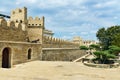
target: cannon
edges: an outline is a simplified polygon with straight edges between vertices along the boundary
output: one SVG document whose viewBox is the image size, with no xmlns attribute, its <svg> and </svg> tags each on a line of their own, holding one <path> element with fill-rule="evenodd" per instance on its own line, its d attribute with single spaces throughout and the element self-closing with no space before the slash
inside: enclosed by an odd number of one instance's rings
<svg viewBox="0 0 120 80">
<path fill-rule="evenodd" d="M 36 40 L 31 41 L 31 43 L 36 43 L 40 40 L 38 39 Z"/>
<path fill-rule="evenodd" d="M 2 14 L 0 14 L 0 16 L 7 18 L 10 18 L 10 16 Z"/>
</svg>

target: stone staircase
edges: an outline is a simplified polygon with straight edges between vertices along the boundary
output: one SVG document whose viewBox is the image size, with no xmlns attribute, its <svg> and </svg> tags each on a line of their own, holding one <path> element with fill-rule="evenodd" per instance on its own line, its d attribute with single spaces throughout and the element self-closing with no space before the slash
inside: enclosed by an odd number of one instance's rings
<svg viewBox="0 0 120 80">
<path fill-rule="evenodd" d="M 91 54 L 89 54 L 89 53 L 81 57 L 74 60 L 72 61 L 75 62 L 82 62 L 82 59 L 85 58 L 91 58 L 92 57 Z"/>
</svg>

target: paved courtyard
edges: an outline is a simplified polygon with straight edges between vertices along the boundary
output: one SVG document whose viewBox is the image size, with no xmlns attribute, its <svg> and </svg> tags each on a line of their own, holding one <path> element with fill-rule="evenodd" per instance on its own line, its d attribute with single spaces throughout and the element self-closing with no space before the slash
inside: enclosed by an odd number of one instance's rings
<svg viewBox="0 0 120 80">
<path fill-rule="evenodd" d="M 17 65 L 16 65 L 12 68 L 10 69 L 6 69 L 0 68 L 0 80 L 120 80 L 120 66 L 119 68 L 107 69 L 94 68 L 85 66 L 81 63 L 79 62 L 75 63 L 77 62 L 58 62 L 42 61 L 34 61 L 32 62 L 25 63 Z"/>
</svg>

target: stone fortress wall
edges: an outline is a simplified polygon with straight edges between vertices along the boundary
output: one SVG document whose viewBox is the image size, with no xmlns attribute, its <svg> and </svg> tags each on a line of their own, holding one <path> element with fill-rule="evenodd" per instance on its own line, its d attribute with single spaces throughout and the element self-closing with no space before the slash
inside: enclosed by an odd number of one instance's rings
<svg viewBox="0 0 120 80">
<path fill-rule="evenodd" d="M 80 57 L 85 55 L 86 53 L 86 51 L 72 48 L 70 49 L 71 48 L 66 49 L 68 48 L 61 48 L 63 49 L 58 48 L 54 49 L 55 48 L 51 49 L 43 49 L 43 51 L 41 52 L 43 52 L 42 56 L 42 60 L 45 61 L 73 61 L 78 58 L 80 58 Z"/>
<path fill-rule="evenodd" d="M 9 20 L 6 20 L 2 17 L 0 17 L 0 67 L 6 68 L 10 68 L 11 67 L 15 64 L 18 64 L 30 61 L 36 60 L 40 60 L 42 55 L 41 56 L 42 51 L 42 47 L 40 42 L 34 43 L 32 38 L 34 37 L 30 34 L 36 35 L 36 30 L 31 33 L 30 30 L 34 30 L 35 28 L 32 28 L 29 29 L 28 25 L 27 14 L 27 8 L 23 7 L 25 8 L 12 10 L 11 15 Z M 39 30 L 42 34 L 41 29 L 42 28 L 36 28 L 37 30 Z M 33 40 L 35 40 L 40 36 L 41 39 L 42 37 L 43 36 L 37 35 L 36 39 Z"/>
<path fill-rule="evenodd" d="M 1 38 L 0 40 L 15 41 L 19 41 L 28 42 L 27 38 L 28 39 L 29 39 L 30 42 L 36 40 L 40 39 L 39 40 L 37 43 L 41 43 L 44 49 L 45 48 L 59 48 L 68 47 L 75 48 L 77 46 L 78 48 L 78 45 L 66 40 L 55 38 L 52 36 L 45 36 L 44 34 L 45 26 L 44 24 L 45 20 L 44 15 L 42 18 L 36 17 L 35 18 L 31 17 L 30 16 L 27 20 L 27 8 L 23 7 L 25 8 L 20 9 L 18 8 L 14 10 L 12 10 L 11 15 L 11 17 L 9 21 L 7 21 L 3 18 L 0 18 L 0 23 L 1 33 L 0 31 Z"/>
<path fill-rule="evenodd" d="M 42 50 L 41 43 L 35 43 L 27 42 L 27 40 L 26 40 L 28 35 L 27 28 L 23 28 L 25 24 L 23 23 L 11 21 L 12 20 L 6 21 L 2 16 L 0 19 L 0 67 L 6 68 L 7 66 L 8 68 L 14 66 L 12 65 L 26 62 L 31 61 L 38 59 L 40 59 L 41 55 L 40 53 L 42 53 L 41 50 Z"/>
<path fill-rule="evenodd" d="M 60 56 L 60 59 L 56 59 L 59 60 L 63 60 L 66 58 L 66 59 L 70 60 L 70 56 L 74 55 L 72 58 L 74 57 L 75 58 L 79 57 L 83 55 L 79 49 L 79 45 L 78 45 L 66 40 L 55 38 L 51 36 L 49 36 L 49 34 L 53 35 L 53 33 L 51 33 L 51 31 L 45 29 L 45 19 L 44 17 L 40 18 L 36 17 L 34 20 L 32 17 L 29 17 L 27 20 L 27 8 L 23 7 L 25 8 L 20 9 L 18 8 L 14 10 L 11 11 L 11 13 L 10 20 L 6 20 L 2 17 L 0 17 L 0 66 L 4 68 L 9 68 L 13 66 L 14 64 L 18 64 L 30 61 L 37 60 L 49 60 L 49 57 L 53 55 L 53 54 L 57 56 L 58 57 L 57 53 L 58 54 L 61 55 L 63 56 Z M 66 57 L 61 57 L 64 56 L 62 55 L 66 56 Z M 47 35 L 47 36 L 45 35 L 46 33 Z M 53 59 L 53 57 L 50 58 Z M 45 55 L 47 56 L 44 56 Z"/>
<path fill-rule="evenodd" d="M 41 49 L 41 44 L 37 44 L 22 42 L 7 41 L 0 41 L 0 67 L 5 68 L 10 68 L 14 66 L 16 64 L 24 63 L 27 62 L 35 60 L 39 60 L 41 59 L 41 55 L 42 51 L 41 53 L 42 47 Z"/>
<path fill-rule="evenodd" d="M 22 23 L 16 23 L 12 21 L 7 21 L 3 18 L 0 18 L 0 41 L 19 41 L 26 42 L 26 38 L 27 34 L 26 30 L 22 29 L 23 26 Z"/>
<path fill-rule="evenodd" d="M 76 44 L 75 44 L 72 42 L 62 39 L 55 38 L 50 36 L 43 36 L 43 46 L 41 47 L 46 48 L 78 48 L 80 46 Z"/>
</svg>

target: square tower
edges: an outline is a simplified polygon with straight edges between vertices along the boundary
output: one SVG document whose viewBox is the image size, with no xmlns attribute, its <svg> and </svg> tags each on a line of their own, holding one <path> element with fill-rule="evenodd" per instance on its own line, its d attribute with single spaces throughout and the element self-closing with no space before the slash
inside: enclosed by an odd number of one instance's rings
<svg viewBox="0 0 120 80">
<path fill-rule="evenodd" d="M 19 22 L 22 23 L 27 24 L 27 9 L 28 8 L 24 7 L 21 9 L 17 8 L 17 9 L 11 11 L 11 19 L 10 20 L 15 22 Z"/>
<path fill-rule="evenodd" d="M 34 19 L 31 17 L 29 17 L 28 22 L 28 29 L 27 27 L 28 34 L 30 41 L 41 40 L 38 42 L 42 43 L 43 39 L 43 31 L 45 27 L 44 24 L 44 16 L 41 18 L 37 17 Z"/>
</svg>

